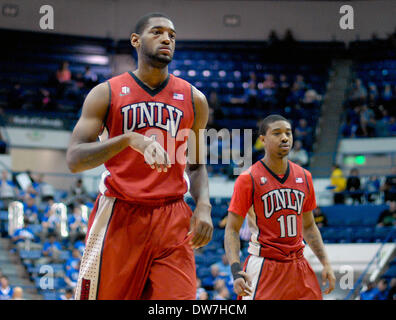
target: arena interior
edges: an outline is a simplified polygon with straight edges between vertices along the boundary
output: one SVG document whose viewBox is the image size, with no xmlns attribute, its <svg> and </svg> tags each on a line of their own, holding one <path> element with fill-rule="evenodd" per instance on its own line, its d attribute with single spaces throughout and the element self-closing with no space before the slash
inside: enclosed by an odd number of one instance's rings
<svg viewBox="0 0 396 320">
<path fill-rule="evenodd" d="M 176 52 L 168 70 L 191 83 L 206 95 L 210 109 L 208 129 L 241 129 L 231 140 L 221 139 L 207 142 L 208 156 L 218 161 L 207 164 L 214 231 L 212 242 L 195 252 L 199 288 L 196 299 L 223 300 L 235 299 L 229 265 L 224 257 L 224 225 L 235 179 L 234 169 L 248 165 L 248 161 L 223 163 L 224 152 L 239 155 L 238 145 L 255 163 L 262 155 L 262 146 L 256 137 L 260 119 L 277 112 L 292 121 L 295 144 L 289 158 L 312 172 L 318 205 L 315 216 L 337 278 L 335 291 L 323 298 L 328 300 L 396 299 L 396 19 L 396 3 L 392 1 L 210 1 L 200 0 L 98 1 L 52 0 L 53 24 L 41 20 L 48 11 L 39 11 L 45 3 L 38 0 L 1 0 L 0 33 L 3 45 L 0 54 L 0 167 L 2 172 L 0 190 L 0 241 L 1 299 L 58 300 L 71 298 L 77 280 L 79 261 L 83 252 L 87 220 L 96 197 L 103 166 L 78 174 L 71 174 L 67 166 L 65 156 L 72 130 L 79 116 L 85 96 L 96 84 L 136 67 L 136 54 L 130 44 L 129 37 L 138 18 L 149 12 L 164 12 L 172 18 L 177 30 Z M 350 28 L 342 28 L 340 7 L 346 3 L 352 8 L 354 20 L 344 21 Z M 304 253 L 321 281 L 321 265 L 307 245 Z M 248 232 L 243 228 L 241 258 L 247 257 Z M 185 200 L 194 209 L 194 203 L 188 192 Z M 13 295 L 7 293 L 8 286 L 13 289 Z"/>
</svg>

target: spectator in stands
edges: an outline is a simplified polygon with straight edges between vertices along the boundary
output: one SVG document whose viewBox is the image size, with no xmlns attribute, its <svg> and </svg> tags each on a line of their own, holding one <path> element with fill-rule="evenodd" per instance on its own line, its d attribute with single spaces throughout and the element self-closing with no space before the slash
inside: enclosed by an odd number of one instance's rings
<svg viewBox="0 0 396 320">
<path fill-rule="evenodd" d="M 388 106 L 390 101 L 392 101 L 393 97 L 392 87 L 390 83 L 385 83 L 383 89 L 382 96 L 381 94 L 381 99 L 385 106 L 386 107 Z"/>
<path fill-rule="evenodd" d="M 197 299 L 198 300 L 209 300 L 209 295 L 207 291 L 205 290 L 206 291 L 201 291 Z"/>
<path fill-rule="evenodd" d="M 391 174 L 387 176 L 383 185 L 381 188 L 381 189 L 384 193 L 384 201 L 386 202 L 391 201 L 396 199 L 396 166 L 392 168 L 391 173 Z"/>
<path fill-rule="evenodd" d="M 305 91 L 304 96 L 301 102 L 302 106 L 306 109 L 311 109 L 311 110 L 315 109 L 319 107 L 319 103 L 321 99 L 320 95 L 313 89 L 312 88 Z"/>
<path fill-rule="evenodd" d="M 384 277 L 383 279 L 380 279 L 377 285 L 377 291 L 375 295 L 373 300 L 387 300 L 389 290 L 387 281 Z"/>
<path fill-rule="evenodd" d="M 44 181 L 44 174 L 39 174 L 37 177 L 36 182 L 37 186 L 38 194 L 41 199 L 41 201 L 46 202 L 50 200 L 53 200 L 55 196 L 55 188 L 50 184 Z"/>
<path fill-rule="evenodd" d="M 81 255 L 80 251 L 76 248 L 73 248 L 72 253 L 72 257 L 68 258 L 65 264 L 65 271 L 67 271 L 73 268 L 76 269 L 78 268 L 78 265 L 81 260 L 82 255 Z"/>
<path fill-rule="evenodd" d="M 12 240 L 13 244 L 17 246 L 17 248 L 21 249 L 21 248 L 25 249 L 27 245 L 27 242 L 32 242 L 35 238 L 34 232 L 31 229 L 28 225 L 28 223 L 26 219 L 24 219 L 24 223 L 23 227 L 15 230 L 13 235 L 12 236 Z"/>
<path fill-rule="evenodd" d="M 219 100 L 217 92 L 214 90 L 210 92 L 208 104 L 209 102 L 209 113 L 210 111 L 208 122 L 209 128 L 213 127 L 219 130 L 221 128 L 217 128 L 215 124 L 215 121 L 219 119 L 223 119 L 224 118 L 224 114 L 221 108 L 220 100 Z"/>
<path fill-rule="evenodd" d="M 294 134 L 295 140 L 300 140 L 302 143 L 303 147 L 307 150 L 312 150 L 313 138 L 313 131 L 311 127 L 307 123 L 306 119 L 303 118 L 299 120 L 298 124 L 295 129 L 295 133 Z"/>
<path fill-rule="evenodd" d="M 96 73 L 92 71 L 90 66 L 86 66 L 85 69 L 85 73 L 84 71 L 83 77 L 85 85 L 87 88 L 91 88 L 97 84 L 98 78 L 97 74 Z"/>
<path fill-rule="evenodd" d="M 13 289 L 9 284 L 9 280 L 7 276 L 3 275 L 0 279 L 0 300 L 11 300 L 12 298 L 13 293 Z"/>
<path fill-rule="evenodd" d="M 392 278 L 389 284 L 389 288 L 387 300 L 396 300 L 396 278 Z"/>
<path fill-rule="evenodd" d="M 36 200 L 34 196 L 30 193 L 26 193 L 24 197 L 24 203 L 23 201 L 24 211 L 24 215 L 27 220 L 29 224 L 38 224 L 39 222 L 38 216 L 39 214 L 38 208 L 36 204 Z"/>
<path fill-rule="evenodd" d="M 85 235 L 79 235 L 76 240 L 77 241 L 73 244 L 73 248 L 77 248 L 79 251 L 81 255 L 83 255 L 85 248 Z"/>
<path fill-rule="evenodd" d="M 346 138 L 350 138 L 354 136 L 354 127 L 352 125 L 350 120 L 348 120 L 342 124 L 340 131 L 343 137 Z"/>
<path fill-rule="evenodd" d="M 361 204 L 362 202 L 363 191 L 361 188 L 361 184 L 358 169 L 354 168 L 352 168 L 350 172 L 350 174 L 347 179 L 346 186 L 347 195 L 352 199 L 353 203 L 353 204 L 357 203 Z"/>
<path fill-rule="evenodd" d="M 290 152 L 288 158 L 292 161 L 299 165 L 304 167 L 308 165 L 309 161 L 309 157 L 307 152 L 303 147 L 302 142 L 299 140 L 295 140 L 293 148 Z"/>
<path fill-rule="evenodd" d="M 18 286 L 13 288 L 13 293 L 11 301 L 12 300 L 25 300 L 23 295 L 24 293 L 23 289 L 20 287 Z"/>
<path fill-rule="evenodd" d="M 328 223 L 325 215 L 320 207 L 316 207 L 313 211 L 314 219 L 316 224 L 319 228 L 326 227 Z"/>
<path fill-rule="evenodd" d="M 59 300 L 74 300 L 74 290 L 71 288 L 67 288 L 65 291 L 65 293 L 60 295 Z"/>
<path fill-rule="evenodd" d="M 390 117 L 389 124 L 389 136 L 396 136 L 396 117 Z"/>
<path fill-rule="evenodd" d="M 59 99 L 63 99 L 64 97 L 66 88 L 71 84 L 72 80 L 72 74 L 69 68 L 69 63 L 66 61 L 64 61 L 56 72 L 55 77 L 56 75 L 56 85 L 57 89 L 56 98 Z"/>
<path fill-rule="evenodd" d="M 48 236 L 48 240 L 43 244 L 42 255 L 43 256 L 36 261 L 36 265 L 38 265 L 56 263 L 60 262 L 59 256 L 62 250 L 62 246 L 61 245 L 56 239 L 56 234 L 51 232 Z"/>
<path fill-rule="evenodd" d="M 73 267 L 66 271 L 64 278 L 65 282 L 69 288 L 70 288 L 74 289 L 77 285 L 79 272 L 80 266 L 80 262 L 78 262 L 77 268 L 73 268 Z"/>
<path fill-rule="evenodd" d="M 38 92 L 38 104 L 37 109 L 45 111 L 54 111 L 55 107 L 55 103 L 52 99 L 50 91 L 45 88 L 40 88 Z"/>
<path fill-rule="evenodd" d="M 217 290 L 216 289 L 216 294 L 214 296 L 213 300 L 229 300 L 230 298 L 230 293 L 227 287 L 222 287 Z"/>
<path fill-rule="evenodd" d="M 368 96 L 369 98 L 371 94 L 372 99 L 375 101 L 377 101 L 378 97 L 378 90 L 376 84 L 372 82 L 369 82 L 368 85 L 367 90 Z"/>
<path fill-rule="evenodd" d="M 89 201 L 90 199 L 89 195 L 84 186 L 81 178 L 78 178 L 75 183 L 75 184 L 71 186 L 69 193 L 69 197 L 66 204 L 70 205 L 79 206 L 77 205 L 83 204 Z"/>
<path fill-rule="evenodd" d="M 260 84 L 259 89 L 260 89 L 259 93 L 259 97 L 262 102 L 266 105 L 270 104 L 271 106 L 276 104 L 276 96 L 275 98 L 276 92 L 276 84 L 274 80 L 274 76 L 271 74 L 265 74 L 264 79 L 264 81 Z"/>
<path fill-rule="evenodd" d="M 285 74 L 280 74 L 279 78 L 279 82 L 278 86 L 277 95 L 278 104 L 281 106 L 285 106 L 287 97 L 289 96 L 290 92 L 290 84 Z"/>
<path fill-rule="evenodd" d="M 46 240 L 49 234 L 56 233 L 57 237 L 61 236 L 58 234 L 60 227 L 60 219 L 58 215 L 56 214 L 55 209 L 53 206 L 49 205 L 43 215 L 41 220 L 41 224 L 42 228 L 41 235 L 42 241 Z"/>
<path fill-rule="evenodd" d="M 196 299 L 199 300 L 200 300 L 200 297 L 203 292 L 207 292 L 206 291 L 202 286 L 202 282 L 200 278 L 198 276 L 197 278 L 197 283 L 196 287 L 197 287 L 196 295 Z"/>
<path fill-rule="evenodd" d="M 342 169 L 337 165 L 333 165 L 330 180 L 330 185 L 331 185 L 333 189 L 332 189 L 334 196 L 333 201 L 334 199 L 334 204 L 343 204 L 345 199 L 344 194 L 344 192 L 346 188 L 346 179 L 344 176 Z"/>
<path fill-rule="evenodd" d="M 357 78 L 354 83 L 352 87 L 351 94 L 350 92 L 349 99 L 350 101 L 353 105 L 363 103 L 367 98 L 367 90 L 363 84 L 362 83 L 361 79 Z"/>
<path fill-rule="evenodd" d="M 375 282 L 371 282 L 371 281 L 367 283 L 366 288 L 366 289 L 361 292 L 360 295 L 360 300 L 374 300 L 374 298 L 376 295 L 378 291 L 378 290 L 376 287 Z"/>
<path fill-rule="evenodd" d="M 215 263 L 215 264 L 219 269 L 219 275 L 223 277 L 227 277 L 230 276 L 231 273 L 230 266 L 227 259 L 226 254 L 223 254 L 220 261 Z"/>
<path fill-rule="evenodd" d="M 13 201 L 17 200 L 16 199 L 19 195 L 19 191 L 17 187 L 14 183 L 10 178 L 9 172 L 7 170 L 3 170 L 2 173 L 0 183 L 0 199 L 3 203 L 3 208 L 7 209 L 9 204 Z"/>
<path fill-rule="evenodd" d="M 364 186 L 365 195 L 366 201 L 370 203 L 374 202 L 377 197 L 379 197 L 380 193 L 380 181 L 376 175 L 371 175 L 367 181 L 366 182 Z"/>
<path fill-rule="evenodd" d="M 375 127 L 376 121 L 375 119 L 373 110 L 370 108 L 365 104 L 361 106 L 360 115 L 360 127 L 362 131 L 362 136 L 367 137 L 374 137 L 375 135 Z"/>
<path fill-rule="evenodd" d="M 396 226 L 396 200 L 394 200 L 389 202 L 389 208 L 382 211 L 378 219 L 377 227 L 378 226 Z"/>
<path fill-rule="evenodd" d="M 85 220 L 82 216 L 82 214 L 80 206 L 74 206 L 72 215 L 69 217 L 68 222 L 70 238 L 71 242 L 75 243 L 75 241 L 79 235 L 85 235 L 87 230 L 88 221 Z"/>
</svg>

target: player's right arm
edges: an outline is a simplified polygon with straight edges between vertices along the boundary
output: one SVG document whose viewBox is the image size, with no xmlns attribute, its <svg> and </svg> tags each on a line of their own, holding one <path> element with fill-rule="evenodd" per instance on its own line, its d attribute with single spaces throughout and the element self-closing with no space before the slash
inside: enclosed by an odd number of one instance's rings
<svg viewBox="0 0 396 320">
<path fill-rule="evenodd" d="M 234 292 L 241 296 L 252 295 L 250 276 L 247 273 L 242 271 L 239 255 L 240 249 L 240 238 L 239 233 L 247 212 L 249 211 L 252 206 L 253 196 L 253 182 L 249 173 L 245 171 L 237 179 L 235 183 L 234 190 L 228 212 L 225 234 L 224 245 L 228 261 L 230 265 L 234 280 Z"/>
<path fill-rule="evenodd" d="M 252 295 L 251 282 L 250 277 L 246 272 L 242 271 L 239 255 L 240 249 L 240 242 L 239 231 L 243 223 L 244 219 L 243 217 L 239 215 L 229 211 L 228 214 L 226 227 L 225 232 L 225 239 L 224 243 L 226 255 L 230 265 L 234 280 L 234 290 L 237 295 L 242 296 Z"/>
<path fill-rule="evenodd" d="M 155 168 L 159 171 L 165 170 L 169 165 L 168 156 L 160 144 L 145 136 L 134 132 L 129 132 L 109 139 L 104 141 L 97 141 L 99 135 L 102 129 L 103 124 L 109 105 L 109 87 L 107 83 L 101 83 L 92 89 L 85 99 L 82 110 L 82 114 L 73 131 L 67 151 L 66 158 L 68 166 L 71 172 L 75 173 L 94 168 L 104 163 L 129 146 L 138 152 L 145 155 L 146 160 L 153 169 Z"/>
</svg>

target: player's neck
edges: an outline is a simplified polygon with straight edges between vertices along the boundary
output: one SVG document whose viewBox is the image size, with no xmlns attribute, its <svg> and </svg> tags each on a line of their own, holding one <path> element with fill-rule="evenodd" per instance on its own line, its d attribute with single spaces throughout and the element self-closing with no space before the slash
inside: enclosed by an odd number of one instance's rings
<svg viewBox="0 0 396 320">
<path fill-rule="evenodd" d="M 287 157 L 279 158 L 274 158 L 267 155 L 266 154 L 262 160 L 269 169 L 273 172 L 278 175 L 283 175 L 286 173 L 288 166 L 288 159 Z"/>
<path fill-rule="evenodd" d="M 152 89 L 156 88 L 164 82 L 168 76 L 168 69 L 167 65 L 165 68 L 159 69 L 161 68 L 156 68 L 147 64 L 138 64 L 138 68 L 133 72 L 139 79 L 149 87 Z"/>
</svg>

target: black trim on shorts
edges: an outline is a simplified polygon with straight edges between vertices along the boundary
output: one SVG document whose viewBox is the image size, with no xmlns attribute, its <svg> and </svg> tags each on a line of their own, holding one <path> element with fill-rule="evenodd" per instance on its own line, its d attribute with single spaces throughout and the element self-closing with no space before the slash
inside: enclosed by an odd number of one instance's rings
<svg viewBox="0 0 396 320">
<path fill-rule="evenodd" d="M 130 71 L 128 71 L 128 72 L 140 87 L 153 97 L 154 96 L 161 92 L 167 85 L 169 81 L 170 77 L 170 75 L 169 73 L 167 77 L 157 88 L 153 89 L 152 89 L 149 87 L 143 82 L 134 74 Z"/>
<path fill-rule="evenodd" d="M 104 246 L 108 229 L 110 225 L 113 215 L 115 206 L 118 199 L 116 198 L 115 198 L 112 209 L 110 217 L 104 235 L 102 243 L 101 253 L 98 274 L 97 286 L 96 293 L 96 300 L 98 300 L 98 296 L 99 288 L 100 284 L 101 272 L 102 263 Z M 98 205 L 99 207 L 99 202 Z"/>
</svg>

